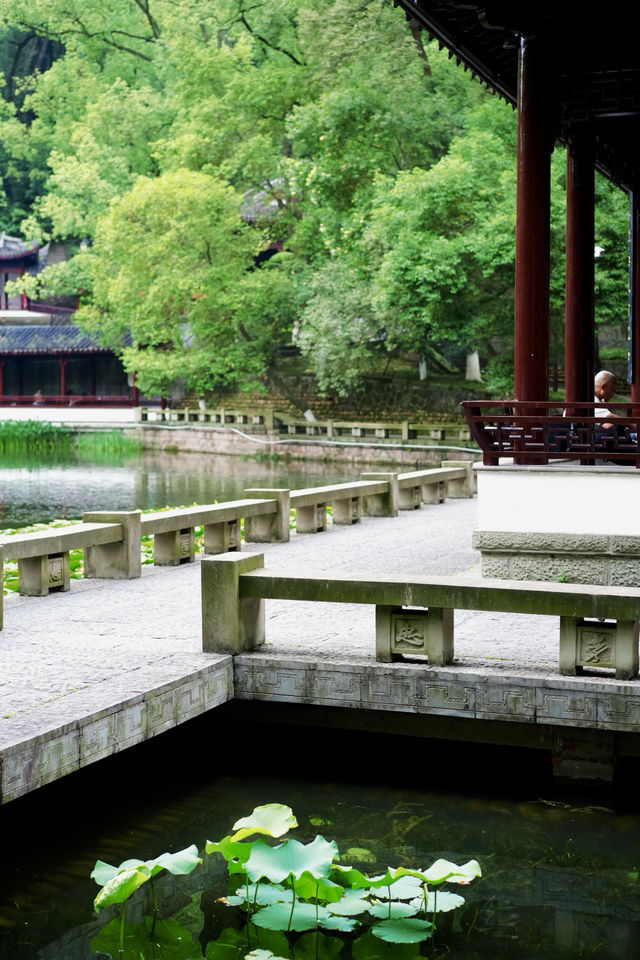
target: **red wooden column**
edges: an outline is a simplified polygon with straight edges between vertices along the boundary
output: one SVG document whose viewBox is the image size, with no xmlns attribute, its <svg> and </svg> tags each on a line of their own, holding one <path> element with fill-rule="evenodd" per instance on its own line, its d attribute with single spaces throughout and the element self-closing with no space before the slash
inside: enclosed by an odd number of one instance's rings
<svg viewBox="0 0 640 960">
<path fill-rule="evenodd" d="M 514 346 L 514 397 L 519 400 L 546 400 L 548 395 L 549 285 L 550 154 L 553 145 L 546 77 L 549 65 L 535 38 L 522 37 L 520 43 L 518 83 L 518 112 L 515 305 Z"/>
<path fill-rule="evenodd" d="M 66 393 L 66 358 L 60 356 L 59 361 L 60 383 L 60 397 L 64 398 Z"/>
<path fill-rule="evenodd" d="M 567 154 L 565 317 L 565 401 L 593 401 L 594 358 L 595 341 L 594 326 L 594 160 L 591 140 L 584 135 L 570 136 Z"/>
<path fill-rule="evenodd" d="M 631 372 L 631 398 L 634 403 L 640 403 L 640 191 L 636 187 L 631 194 L 631 263 L 630 278 L 631 288 L 630 292 L 631 312 L 631 344 L 630 348 Z"/>
</svg>

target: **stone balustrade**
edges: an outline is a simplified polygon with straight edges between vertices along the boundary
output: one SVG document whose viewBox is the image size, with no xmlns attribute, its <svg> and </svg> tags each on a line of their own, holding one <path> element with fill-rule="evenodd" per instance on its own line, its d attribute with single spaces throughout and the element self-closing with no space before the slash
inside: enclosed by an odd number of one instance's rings
<svg viewBox="0 0 640 960">
<path fill-rule="evenodd" d="M 401 443 L 418 442 L 468 442 L 472 436 L 467 425 L 435 422 L 424 423 L 409 421 L 369 421 L 338 419 L 319 419 L 309 420 L 279 411 L 269 407 L 261 407 L 253 410 L 230 408 L 214 408 L 195 406 L 185 406 L 166 409 L 141 408 L 140 415 L 141 422 L 176 424 L 207 424 L 245 429 L 251 432 L 274 432 L 286 436 L 300 436 L 344 440 L 388 441 Z"/>
<path fill-rule="evenodd" d="M 401 509 L 415 509 L 422 502 L 435 503 L 444 500 L 445 484 L 449 496 L 473 496 L 472 464 L 465 462 L 449 461 L 441 468 L 406 473 L 362 473 L 361 480 L 293 491 L 282 488 L 245 490 L 245 497 L 239 500 L 142 514 L 138 511 L 85 513 L 81 523 L 49 530 L 6 536 L 0 543 L 0 558 L 18 561 L 18 590 L 24 596 L 41 596 L 70 589 L 70 551 L 81 549 L 84 553 L 84 576 L 88 578 L 131 579 L 141 576 L 140 538 L 145 535 L 154 537 L 154 565 L 172 566 L 195 561 L 195 527 L 203 527 L 203 552 L 208 555 L 239 551 L 241 547 L 241 521 L 244 520 L 244 538 L 246 542 L 288 542 L 290 535 L 290 509 L 295 511 L 297 533 L 316 533 L 326 529 L 328 503 L 333 505 L 333 524 L 344 525 L 358 523 L 362 515 L 392 517 Z M 0 630 L 2 623 L 2 600 L 0 596 Z"/>
<path fill-rule="evenodd" d="M 264 557 L 260 554 L 241 556 L 230 554 L 203 559 L 201 567 L 203 651 L 235 655 L 255 649 L 265 641 L 264 599 L 373 604 L 376 609 L 376 660 L 389 662 L 416 655 L 426 657 L 430 664 L 442 666 L 454 661 L 454 610 L 495 611 L 528 615 L 541 614 L 559 617 L 559 673 L 573 676 L 590 667 L 614 669 L 616 679 L 629 680 L 638 676 L 638 638 L 640 611 L 640 589 L 540 582 L 527 582 L 445 577 L 380 576 L 357 578 L 349 575 L 287 574 L 264 570 Z"/>
</svg>

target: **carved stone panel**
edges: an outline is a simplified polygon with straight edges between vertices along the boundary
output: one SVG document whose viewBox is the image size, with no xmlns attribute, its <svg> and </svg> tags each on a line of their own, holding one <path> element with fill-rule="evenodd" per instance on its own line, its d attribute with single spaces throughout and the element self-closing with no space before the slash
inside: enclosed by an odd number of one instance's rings
<svg viewBox="0 0 640 960">
<path fill-rule="evenodd" d="M 427 613 L 422 614 L 393 613 L 391 617 L 391 646 L 392 654 L 427 654 Z"/>
<path fill-rule="evenodd" d="M 577 649 L 576 664 L 582 666 L 614 667 L 616 659 L 615 652 L 616 628 L 615 624 L 594 624 L 590 623 L 578 625 Z"/>
</svg>

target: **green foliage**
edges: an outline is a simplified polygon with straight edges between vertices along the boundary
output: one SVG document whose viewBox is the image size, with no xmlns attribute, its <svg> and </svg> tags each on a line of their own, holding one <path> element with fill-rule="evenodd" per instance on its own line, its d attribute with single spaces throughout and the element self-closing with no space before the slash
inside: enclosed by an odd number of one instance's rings
<svg viewBox="0 0 640 960">
<path fill-rule="evenodd" d="M 0 17 L 0 60 L 7 78 L 0 103 L 0 226 L 30 239 L 63 241 L 70 259 L 13 285 L 36 298 L 61 293 L 81 296 L 83 322 L 117 352 L 145 390 L 167 392 L 177 378 L 193 390 L 255 387 L 276 363 L 278 344 L 295 339 L 324 391 L 351 392 L 370 363 L 385 365 L 401 350 L 480 350 L 492 391 L 511 392 L 504 357 L 511 352 L 514 271 L 515 117 L 512 110 L 458 68 L 387 0 L 209 0 L 119 0 L 92 7 L 79 0 L 4 0 Z M 598 323 L 623 330 L 627 309 L 627 197 L 598 177 L 596 212 L 596 315 Z M 551 359 L 561 361 L 564 284 L 564 153 L 556 150 L 551 177 Z M 276 240 L 284 250 L 260 269 L 252 269 L 254 255 Z"/>
<path fill-rule="evenodd" d="M 70 428 L 56 425 L 46 421 L 32 420 L 20 420 L 16 421 L 6 420 L 0 422 L 0 449 L 10 451 L 22 450 L 55 451 L 67 452 L 72 444 L 74 433 Z"/>
<path fill-rule="evenodd" d="M 140 178 L 129 193 L 114 202 L 99 226 L 93 251 L 93 303 L 79 310 L 78 319 L 106 343 L 117 344 L 126 368 L 135 373 L 143 391 L 165 393 L 176 378 L 182 378 L 199 391 L 235 384 L 249 384 L 263 373 L 265 358 L 271 348 L 280 313 L 281 276 L 276 268 L 251 272 L 252 259 L 261 246 L 261 236 L 246 225 L 240 217 L 240 199 L 230 186 L 212 177 L 182 169 L 153 179 Z M 259 316 L 254 308 L 262 289 L 272 305 Z M 267 325 L 265 315 L 271 312 L 272 323 Z"/>
<path fill-rule="evenodd" d="M 279 839 L 298 824 L 290 808 L 280 804 L 265 804 L 234 823 L 234 833 L 206 845 L 206 852 L 221 854 L 227 862 L 237 892 L 224 899 L 230 905 L 241 909 L 245 913 L 246 931 L 226 927 L 206 948 L 206 958 L 242 956 L 260 960 L 290 956 L 289 942 L 282 936 L 314 930 L 315 938 L 308 958 L 318 957 L 320 930 L 359 939 L 353 945 L 354 957 L 358 954 L 356 943 L 364 942 L 369 934 L 385 942 L 396 944 L 418 943 L 434 936 L 437 912 L 447 912 L 465 903 L 462 897 L 439 889 L 446 883 L 468 883 L 482 873 L 476 860 L 460 866 L 447 860 L 437 860 L 428 870 L 389 868 L 382 876 L 370 877 L 356 869 L 338 864 L 338 845 L 319 836 L 305 844 L 289 837 L 274 845 L 263 838 Z M 131 895 L 163 868 L 175 874 L 190 873 L 201 861 L 194 846 L 173 855 L 167 854 L 150 861 L 128 860 L 116 867 L 98 861 L 91 875 L 102 888 L 95 901 L 96 910 L 111 904 L 125 904 Z M 152 922 L 148 917 L 143 925 L 126 926 L 123 912 L 118 926 L 113 920 L 92 943 L 94 951 L 118 944 L 124 960 L 130 957 L 153 955 L 146 952 L 159 944 L 156 934 L 157 904 Z M 155 955 L 180 960 L 192 955 L 180 953 L 190 941 L 189 933 L 176 925 L 174 953 L 170 952 Z M 339 941 L 323 941 L 322 956 L 334 957 L 340 949 Z M 306 958 L 304 939 L 296 940 L 295 955 L 300 960 Z M 261 932 L 253 945 L 256 928 Z"/>
</svg>

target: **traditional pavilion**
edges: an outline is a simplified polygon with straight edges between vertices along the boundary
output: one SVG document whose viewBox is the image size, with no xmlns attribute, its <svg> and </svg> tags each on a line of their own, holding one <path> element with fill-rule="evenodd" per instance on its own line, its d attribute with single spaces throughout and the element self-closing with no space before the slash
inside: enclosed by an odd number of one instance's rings
<svg viewBox="0 0 640 960">
<path fill-rule="evenodd" d="M 129 406 L 137 404 L 137 392 L 113 351 L 102 346 L 93 338 L 72 323 L 73 309 L 54 305 L 31 304 L 23 295 L 10 301 L 6 292 L 6 282 L 28 273 L 38 273 L 46 263 L 48 247 L 41 248 L 35 243 L 26 243 L 3 232 L 0 236 L 0 406 L 49 405 Z"/>
<path fill-rule="evenodd" d="M 488 406 L 478 402 L 470 419 L 483 450 L 484 466 L 479 469 L 479 528 L 475 541 L 483 552 L 483 572 L 496 576 L 637 584 L 640 580 L 640 475 L 637 437 L 640 418 L 640 66 L 632 4 L 613 0 L 605 8 L 591 9 L 573 0 L 396 0 L 416 28 L 421 27 L 517 111 L 518 124 L 513 401 L 496 405 L 488 428 Z M 620 412 L 628 415 L 623 427 L 601 441 L 594 423 L 594 173 L 597 169 L 630 195 L 629 377 L 632 403 Z M 550 157 L 556 141 L 567 146 L 565 333 L 565 399 L 553 411 L 548 401 L 550 184 Z M 597 571 L 589 561 L 596 555 L 603 561 Z M 526 569 L 526 555 L 536 560 Z"/>
<path fill-rule="evenodd" d="M 481 3 L 452 0 L 395 0 L 412 18 L 500 96 L 516 107 L 518 114 L 514 397 L 522 401 L 540 401 L 548 398 L 549 234 L 550 155 L 557 140 L 567 146 L 567 171 L 565 400 L 593 400 L 594 329 L 593 310 L 594 260 L 594 169 L 598 170 L 630 194 L 632 209 L 631 227 L 632 271 L 631 376 L 632 400 L 640 403 L 640 288 L 638 251 L 640 160 L 640 63 L 629 3 L 613 0 L 603 9 L 588 11 L 584 4 L 559 0 L 489 0 Z"/>
</svg>

